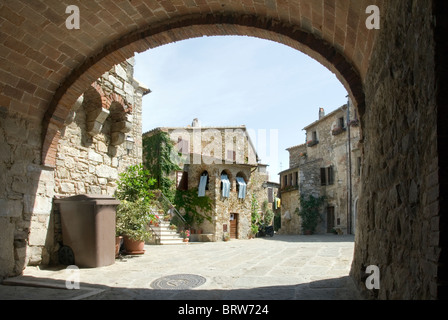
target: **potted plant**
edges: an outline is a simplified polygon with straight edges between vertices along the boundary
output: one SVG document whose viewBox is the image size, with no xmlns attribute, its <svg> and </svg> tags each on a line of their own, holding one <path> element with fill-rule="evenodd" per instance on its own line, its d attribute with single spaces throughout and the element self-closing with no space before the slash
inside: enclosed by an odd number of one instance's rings
<svg viewBox="0 0 448 320">
<path fill-rule="evenodd" d="M 123 239 L 123 237 L 118 231 L 116 235 L 115 248 L 115 257 L 117 258 L 119 256 L 121 244 Z"/>
<path fill-rule="evenodd" d="M 250 238 L 253 238 L 251 239 L 256 238 L 254 237 L 258 234 L 259 228 L 259 226 L 254 224 L 252 224 L 251 227 L 251 231 Z"/>
<path fill-rule="evenodd" d="M 189 242 L 190 231 L 187 229 L 186 229 L 182 231 L 181 232 L 180 234 L 183 239 L 184 242 Z"/>
<path fill-rule="evenodd" d="M 150 190 L 156 181 L 150 177 L 148 171 L 141 165 L 132 165 L 125 172 L 121 173 L 117 184 L 117 188 L 115 195 L 121 202 L 117 209 L 116 225 L 117 235 L 122 235 L 123 237 L 126 253 L 131 254 L 140 254 L 144 253 L 144 246 L 145 240 L 149 240 L 151 236 L 148 225 L 151 221 L 157 221 L 154 214 L 150 212 L 151 204 L 154 200 L 154 193 Z"/>
<path fill-rule="evenodd" d="M 223 241 L 230 241 L 230 236 L 228 232 L 225 232 L 223 236 Z"/>
<path fill-rule="evenodd" d="M 127 254 L 142 254 L 145 252 L 144 247 L 145 241 L 149 239 L 152 235 L 148 227 L 149 222 L 153 219 L 153 215 L 149 211 L 149 207 L 146 201 L 142 200 L 131 202 L 124 200 L 123 199 L 117 209 L 117 216 L 116 223 L 117 233 L 123 235 L 125 249 Z"/>
</svg>

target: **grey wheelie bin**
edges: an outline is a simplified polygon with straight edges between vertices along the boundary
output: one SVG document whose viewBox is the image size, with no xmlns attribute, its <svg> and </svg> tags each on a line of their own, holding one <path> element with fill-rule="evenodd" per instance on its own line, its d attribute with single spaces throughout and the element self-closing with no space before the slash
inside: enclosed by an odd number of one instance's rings
<svg viewBox="0 0 448 320">
<path fill-rule="evenodd" d="M 67 265 L 75 265 L 79 267 L 98 267 L 110 265 L 115 262 L 115 232 L 116 208 L 120 202 L 113 197 L 102 195 L 89 195 L 78 195 L 55 200 L 55 204 L 59 204 L 61 219 L 63 245 L 59 251 L 59 263 Z"/>
</svg>

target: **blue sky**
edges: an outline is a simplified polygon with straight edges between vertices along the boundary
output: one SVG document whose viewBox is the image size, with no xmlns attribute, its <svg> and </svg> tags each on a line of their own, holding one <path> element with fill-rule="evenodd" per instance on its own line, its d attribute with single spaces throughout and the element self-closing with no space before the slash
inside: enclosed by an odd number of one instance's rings
<svg viewBox="0 0 448 320">
<path fill-rule="evenodd" d="M 231 126 L 246 125 L 254 142 L 262 162 L 269 164 L 270 181 L 278 181 L 278 172 L 289 168 L 289 154 L 285 149 L 305 142 L 304 127 L 318 119 L 318 109 L 322 106 L 327 114 L 346 103 L 346 90 L 331 72 L 316 61 L 299 51 L 275 42 L 250 37 L 232 36 L 218 36 L 191 39 L 158 47 L 137 55 L 134 76 L 153 92 L 143 98 L 143 132 L 162 126 L 189 126 L 194 118 L 198 118 L 202 126 Z M 267 147 L 263 147 L 263 141 Z"/>
</svg>

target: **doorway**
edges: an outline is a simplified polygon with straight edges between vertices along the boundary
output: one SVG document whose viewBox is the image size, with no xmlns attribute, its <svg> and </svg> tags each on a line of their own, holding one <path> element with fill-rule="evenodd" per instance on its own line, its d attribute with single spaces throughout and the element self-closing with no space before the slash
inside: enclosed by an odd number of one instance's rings
<svg viewBox="0 0 448 320">
<path fill-rule="evenodd" d="M 334 228 L 335 224 L 335 218 L 334 211 L 334 207 L 327 207 L 327 233 L 331 233 Z"/>
<path fill-rule="evenodd" d="M 238 239 L 238 214 L 236 213 L 231 213 L 230 216 L 230 238 L 233 239 Z"/>
</svg>

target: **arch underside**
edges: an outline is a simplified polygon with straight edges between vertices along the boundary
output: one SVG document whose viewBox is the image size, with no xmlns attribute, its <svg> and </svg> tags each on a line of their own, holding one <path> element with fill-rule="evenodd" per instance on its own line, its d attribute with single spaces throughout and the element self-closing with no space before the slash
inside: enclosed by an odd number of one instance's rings
<svg viewBox="0 0 448 320">
<path fill-rule="evenodd" d="M 59 138 L 59 133 L 73 105 L 77 100 L 102 74 L 110 69 L 116 64 L 134 56 L 135 53 L 140 53 L 152 48 L 182 40 L 206 36 L 215 36 L 232 35 L 256 37 L 277 42 L 294 48 L 310 56 L 319 62 L 336 75 L 348 92 L 360 115 L 364 113 L 364 94 L 361 73 L 339 50 L 324 40 L 293 25 L 286 24 L 273 19 L 261 18 L 251 15 L 225 15 L 210 14 L 206 15 L 192 15 L 149 26 L 145 29 L 133 32 L 105 46 L 101 52 L 88 58 L 85 62 L 70 74 L 56 92 L 44 117 L 42 164 L 49 167 L 55 167 L 56 151 Z"/>
</svg>

